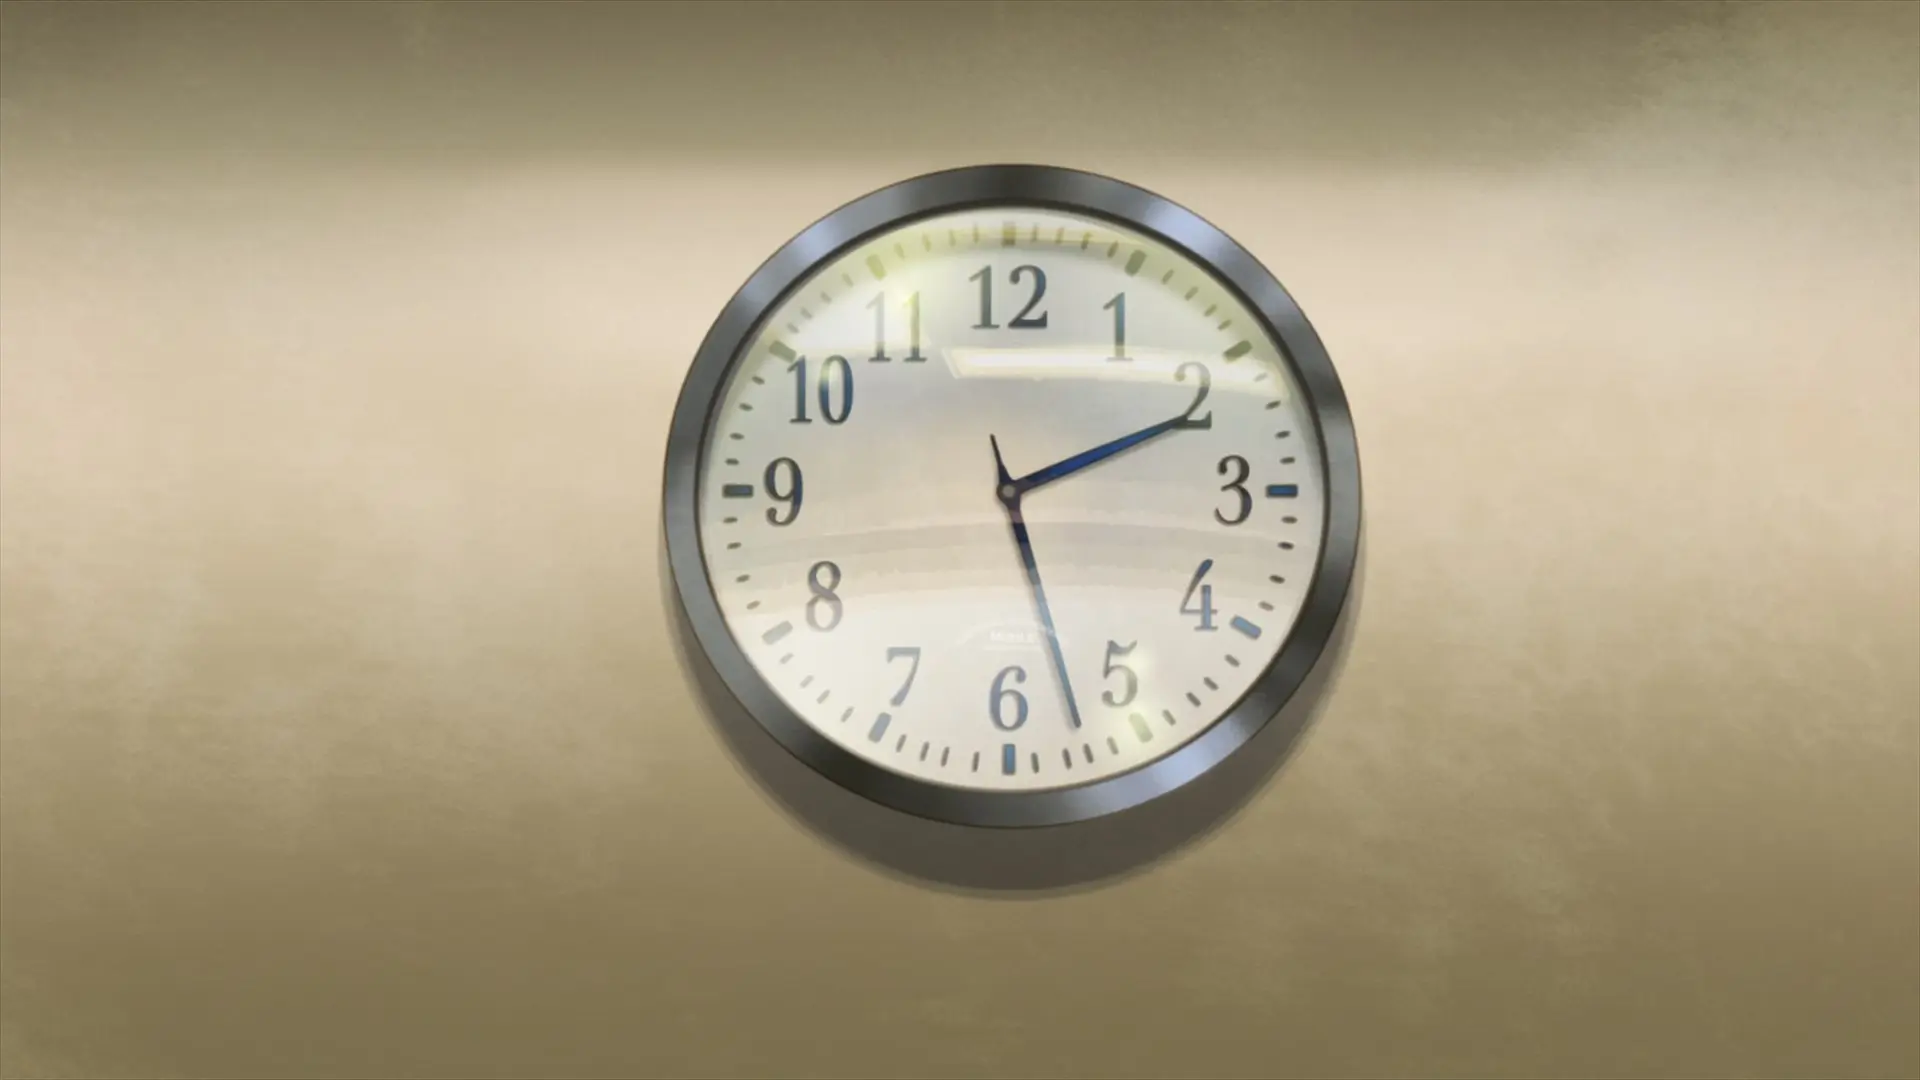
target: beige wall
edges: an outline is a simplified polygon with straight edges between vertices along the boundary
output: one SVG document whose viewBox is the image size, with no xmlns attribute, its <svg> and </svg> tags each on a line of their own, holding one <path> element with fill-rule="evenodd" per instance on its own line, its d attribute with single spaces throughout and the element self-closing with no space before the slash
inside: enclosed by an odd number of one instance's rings
<svg viewBox="0 0 1920 1080">
<path fill-rule="evenodd" d="M 1034 7 L 39 6 L 11 3 L 0 17 L 0 841 L 0 1067 L 10 1076 L 345 1074 L 1005 1075 L 1888 1075 L 1920 1072 L 1920 6 Z M 1364 601 L 1346 663 L 1309 738 L 1237 817 L 1140 874 L 1043 898 L 998 898 L 913 884 L 822 840 L 743 774 L 702 712 L 676 654 L 657 555 L 659 461 L 674 393 L 707 322 L 763 256 L 817 215 L 878 185 L 935 167 L 1012 158 L 1093 168 L 1154 188 L 1211 218 L 1267 261 L 1311 315 L 1345 377 L 1360 432 L 1370 527 Z"/>
</svg>

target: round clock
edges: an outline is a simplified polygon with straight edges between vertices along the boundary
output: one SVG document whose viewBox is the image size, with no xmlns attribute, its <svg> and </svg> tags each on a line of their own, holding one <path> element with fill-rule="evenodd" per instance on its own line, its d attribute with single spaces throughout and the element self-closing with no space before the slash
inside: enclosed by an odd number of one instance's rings
<svg viewBox="0 0 1920 1080">
<path fill-rule="evenodd" d="M 1135 806 L 1193 780 L 1257 734 L 1298 688 L 1326 646 L 1352 580 L 1361 523 L 1357 448 L 1342 387 L 1321 342 L 1289 295 L 1253 257 L 1215 227 L 1166 199 L 1109 178 L 1046 166 L 983 166 L 931 174 L 890 186 L 837 209 L 776 252 L 728 303 L 699 349 L 678 401 L 667 444 L 664 514 L 669 565 L 690 630 L 728 691 L 787 750 L 844 788 L 913 815 L 966 825 L 1015 826 L 1068 823 Z"/>
</svg>

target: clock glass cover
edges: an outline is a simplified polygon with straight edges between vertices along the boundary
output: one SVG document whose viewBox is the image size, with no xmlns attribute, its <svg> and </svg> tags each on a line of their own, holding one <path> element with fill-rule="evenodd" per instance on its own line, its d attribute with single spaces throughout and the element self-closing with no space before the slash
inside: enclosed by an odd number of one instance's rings
<svg viewBox="0 0 1920 1080">
<path fill-rule="evenodd" d="M 1337 612 L 1352 564 L 1358 491 L 1345 408 L 1323 350 L 1276 282 L 1211 226 L 1138 188 L 1065 170 L 1007 167 L 934 174 L 850 205 L 794 242 L 755 276 L 710 335 L 679 407 L 668 466 L 670 549 L 683 601 L 727 684 L 776 738 L 845 785 L 914 813 L 983 825 L 1068 821 L 1143 801 L 1200 773 L 1268 719 L 1326 641 L 1317 624 L 1294 664 L 1277 666 L 1315 592 Z M 1201 754 L 1192 745 L 1242 705 L 1254 712 Z M 1343 502 L 1353 504 L 1354 524 L 1328 530 Z M 1301 377 L 1302 348 L 1312 354 L 1318 386 Z M 1144 777 L 1187 750 L 1189 761 Z"/>
</svg>

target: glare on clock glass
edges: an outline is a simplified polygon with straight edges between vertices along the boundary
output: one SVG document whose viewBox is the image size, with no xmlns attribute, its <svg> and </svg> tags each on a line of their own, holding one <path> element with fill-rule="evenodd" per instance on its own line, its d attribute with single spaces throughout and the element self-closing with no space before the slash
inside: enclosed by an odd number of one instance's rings
<svg viewBox="0 0 1920 1080">
<path fill-rule="evenodd" d="M 924 782 L 990 791 L 1036 790 L 1084 784 L 1149 764 L 1201 733 L 1249 689 L 1287 639 L 1318 558 L 1325 501 L 1317 431 L 1282 351 L 1233 292 L 1173 247 L 1098 219 L 1051 210 L 998 207 L 920 219 L 868 240 L 821 268 L 775 308 L 738 359 L 710 418 L 700 465 L 698 520 L 706 568 L 728 628 L 770 687 L 810 726 L 856 755 Z"/>
</svg>

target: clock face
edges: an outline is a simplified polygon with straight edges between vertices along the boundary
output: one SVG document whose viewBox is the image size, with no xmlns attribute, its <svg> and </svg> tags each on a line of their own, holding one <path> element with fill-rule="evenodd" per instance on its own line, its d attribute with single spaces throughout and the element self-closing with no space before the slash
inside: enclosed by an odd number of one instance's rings
<svg viewBox="0 0 1920 1080">
<path fill-rule="evenodd" d="M 1096 788 L 1176 758 L 1251 696 L 1294 635 L 1326 554 L 1330 480 L 1322 420 L 1274 323 L 1215 268 L 1151 230 L 1087 209 L 1012 200 L 902 216 L 810 261 L 737 339 L 696 409 L 689 496 L 703 608 L 716 615 L 731 667 L 776 735 L 864 786 L 952 809 Z M 958 820 L 999 816 L 933 812 Z"/>
</svg>

